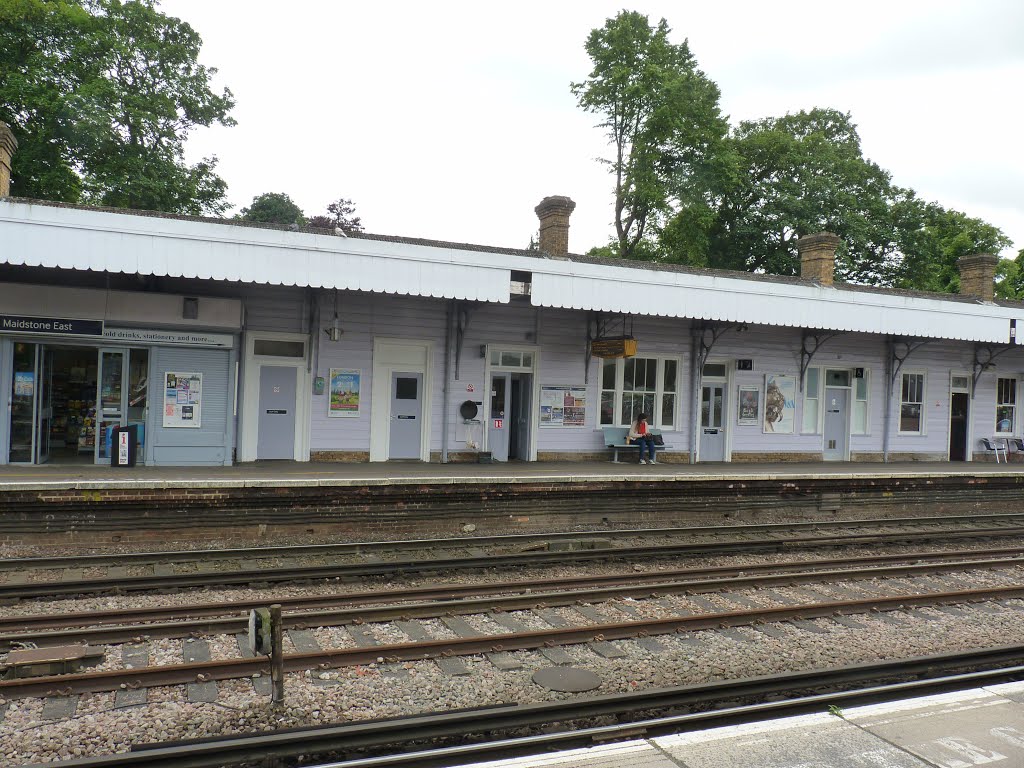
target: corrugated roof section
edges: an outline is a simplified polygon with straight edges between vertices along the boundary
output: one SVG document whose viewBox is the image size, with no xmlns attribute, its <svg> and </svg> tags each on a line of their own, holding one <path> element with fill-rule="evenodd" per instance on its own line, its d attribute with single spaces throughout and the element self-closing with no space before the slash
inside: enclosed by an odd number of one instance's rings
<svg viewBox="0 0 1024 768">
<path fill-rule="evenodd" d="M 399 244 L 370 240 L 233 226 L 200 221 L 138 216 L 4 201 L 0 209 L 3 248 L 0 261 L 17 265 L 246 282 L 250 283 L 344 289 L 493 302 L 508 302 L 511 276 L 509 267 L 473 253 L 441 248 L 403 246 Z"/>
<path fill-rule="evenodd" d="M 1024 310 L 987 304 L 942 301 L 915 297 L 850 291 L 834 288 L 754 281 L 683 273 L 652 273 L 626 268 L 594 265 L 566 264 L 563 273 L 533 273 L 531 301 L 536 306 L 808 328 L 998 343 L 1008 343 L 1011 319 L 1024 319 Z"/>
</svg>

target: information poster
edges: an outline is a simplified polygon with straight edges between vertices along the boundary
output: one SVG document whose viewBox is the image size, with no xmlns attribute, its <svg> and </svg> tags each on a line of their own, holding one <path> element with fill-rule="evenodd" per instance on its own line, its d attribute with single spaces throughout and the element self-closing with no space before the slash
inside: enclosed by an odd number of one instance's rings
<svg viewBox="0 0 1024 768">
<path fill-rule="evenodd" d="M 331 368 L 329 372 L 329 380 L 330 384 L 328 404 L 328 417 L 359 417 L 360 406 L 361 370 L 356 370 Z"/>
<path fill-rule="evenodd" d="M 758 425 L 760 418 L 760 387 L 756 386 L 739 386 L 739 405 L 737 413 L 737 425 Z"/>
<path fill-rule="evenodd" d="M 163 423 L 164 428 L 197 428 L 201 427 L 202 374 L 198 372 L 166 372 L 165 377 Z"/>
<path fill-rule="evenodd" d="M 765 383 L 764 414 L 763 433 L 775 433 L 790 434 L 794 432 L 796 401 L 796 380 L 794 376 L 779 374 L 765 374 Z"/>
<path fill-rule="evenodd" d="M 34 392 L 34 372 L 14 372 L 14 382 L 13 393 L 15 397 L 32 397 Z"/>
<path fill-rule="evenodd" d="M 586 388 L 569 386 L 542 386 L 540 400 L 540 427 L 585 427 L 586 413 Z"/>
</svg>

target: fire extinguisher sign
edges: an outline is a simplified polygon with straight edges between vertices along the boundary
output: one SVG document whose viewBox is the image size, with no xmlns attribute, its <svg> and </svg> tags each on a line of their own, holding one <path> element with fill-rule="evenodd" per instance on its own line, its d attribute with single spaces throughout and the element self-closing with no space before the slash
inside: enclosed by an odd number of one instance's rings
<svg viewBox="0 0 1024 768">
<path fill-rule="evenodd" d="M 493 429 L 503 429 L 504 425 L 504 419 L 493 419 Z"/>
</svg>

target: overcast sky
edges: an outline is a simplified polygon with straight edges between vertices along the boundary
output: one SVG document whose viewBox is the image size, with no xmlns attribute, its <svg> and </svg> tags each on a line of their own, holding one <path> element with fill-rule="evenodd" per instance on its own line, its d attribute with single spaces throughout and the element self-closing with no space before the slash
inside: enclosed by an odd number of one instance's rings
<svg viewBox="0 0 1024 768">
<path fill-rule="evenodd" d="M 236 127 L 197 130 L 187 144 L 190 160 L 215 153 L 236 209 L 263 192 L 286 192 L 311 216 L 339 197 L 352 198 L 368 232 L 525 248 L 538 225 L 532 208 L 546 195 L 568 195 L 577 202 L 570 233 L 570 251 L 584 252 L 612 235 L 612 177 L 594 160 L 609 150 L 595 117 L 578 109 L 568 83 L 586 78 L 591 64 L 582 46 L 589 32 L 624 7 L 669 21 L 676 42 L 687 38 L 700 66 L 721 88 L 723 110 L 732 123 L 822 106 L 849 112 L 859 128 L 865 154 L 922 197 L 984 219 L 1001 228 L 1015 243 L 1011 256 L 1024 245 L 1024 4 L 1018 0 L 807 2 L 535 2 L 365 2 L 163 0 L 162 11 L 188 21 L 204 39 L 201 62 L 220 69 L 215 82 L 234 91 Z"/>
</svg>

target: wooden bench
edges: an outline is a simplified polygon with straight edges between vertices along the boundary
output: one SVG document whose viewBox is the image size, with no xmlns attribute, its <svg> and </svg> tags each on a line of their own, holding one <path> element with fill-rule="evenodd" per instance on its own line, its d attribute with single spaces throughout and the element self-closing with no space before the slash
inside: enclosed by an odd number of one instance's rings
<svg viewBox="0 0 1024 768">
<path fill-rule="evenodd" d="M 623 463 L 618 461 L 618 454 L 620 450 L 639 450 L 639 445 L 635 443 L 627 443 L 626 439 L 629 432 L 629 428 L 613 427 L 603 427 L 604 441 L 607 447 L 613 450 L 613 463 Z M 656 451 L 672 447 L 666 444 L 652 447 L 652 456 L 656 456 Z M 652 429 L 649 434 L 656 435 L 660 435 L 661 431 Z"/>
</svg>

